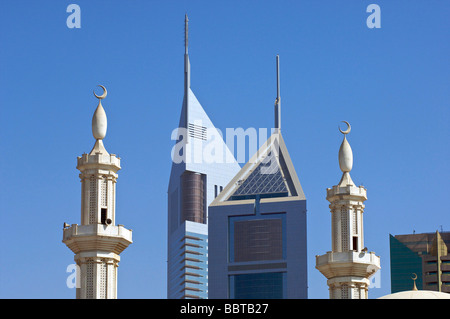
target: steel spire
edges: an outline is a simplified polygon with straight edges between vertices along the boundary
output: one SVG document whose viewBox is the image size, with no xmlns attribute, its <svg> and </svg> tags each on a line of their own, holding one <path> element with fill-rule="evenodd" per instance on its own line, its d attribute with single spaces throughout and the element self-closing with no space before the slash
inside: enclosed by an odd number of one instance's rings
<svg viewBox="0 0 450 319">
<path fill-rule="evenodd" d="M 279 55 L 277 55 L 276 58 L 276 64 L 277 84 L 277 97 L 275 103 L 275 129 L 280 130 L 281 128 L 281 106 L 280 87 L 280 79 L 279 60 Z"/>
</svg>

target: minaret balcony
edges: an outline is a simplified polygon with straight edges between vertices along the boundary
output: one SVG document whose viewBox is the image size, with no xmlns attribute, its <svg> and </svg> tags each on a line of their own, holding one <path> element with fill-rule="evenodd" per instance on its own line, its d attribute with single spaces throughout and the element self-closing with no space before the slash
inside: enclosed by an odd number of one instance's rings
<svg viewBox="0 0 450 319">
<path fill-rule="evenodd" d="M 107 170 L 111 170 L 117 171 L 121 169 L 120 164 L 120 158 L 113 154 L 104 154 L 98 153 L 92 155 L 88 154 L 84 154 L 77 158 L 77 169 L 81 170 L 90 169 L 100 169 L 102 168 Z"/>
<path fill-rule="evenodd" d="M 328 252 L 324 255 L 316 256 L 316 268 L 328 279 L 336 277 L 349 276 L 355 276 L 368 278 L 373 274 L 380 269 L 380 257 L 376 256 L 374 252 L 354 251 L 348 251 L 344 252 Z"/>
<path fill-rule="evenodd" d="M 326 199 L 331 202 L 338 200 L 356 200 L 363 201 L 367 200 L 367 189 L 362 186 L 355 186 L 351 185 L 343 186 L 336 185 L 331 188 L 327 188 L 327 195 Z"/>
<path fill-rule="evenodd" d="M 63 242 L 76 254 L 81 252 L 98 250 L 112 252 L 118 255 L 132 243 L 132 231 L 127 229 L 122 225 L 115 226 L 111 225 L 98 224 L 80 225 L 74 224 L 69 227 L 64 229 L 63 234 Z"/>
</svg>

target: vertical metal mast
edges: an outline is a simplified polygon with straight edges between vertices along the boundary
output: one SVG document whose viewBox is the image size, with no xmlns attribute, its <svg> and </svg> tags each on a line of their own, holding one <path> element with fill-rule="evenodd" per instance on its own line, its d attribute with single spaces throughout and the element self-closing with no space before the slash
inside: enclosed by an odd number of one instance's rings
<svg viewBox="0 0 450 319">
<path fill-rule="evenodd" d="M 277 97 L 275 103 L 275 129 L 280 130 L 281 128 L 281 111 L 280 82 L 279 60 L 279 55 L 277 55 L 276 58 L 276 63 L 277 83 Z"/>
<path fill-rule="evenodd" d="M 189 121 L 188 117 L 189 111 L 188 113 L 189 105 L 189 101 L 190 77 L 190 65 L 188 51 L 188 17 L 186 13 L 185 15 L 185 44 L 184 65 L 184 90 L 185 112 L 185 127 L 187 131 L 188 129 L 188 125 Z"/>
<path fill-rule="evenodd" d="M 438 292 L 441 292 L 442 290 L 441 268 L 441 260 L 442 240 L 440 235 L 438 231 L 436 231 L 436 247 L 437 253 L 436 251 L 437 265 L 437 282 Z"/>
</svg>

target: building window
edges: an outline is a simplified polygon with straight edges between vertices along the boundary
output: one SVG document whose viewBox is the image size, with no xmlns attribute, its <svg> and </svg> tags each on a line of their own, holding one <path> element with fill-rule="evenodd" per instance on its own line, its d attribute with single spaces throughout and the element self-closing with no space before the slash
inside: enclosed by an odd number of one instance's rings
<svg viewBox="0 0 450 319">
<path fill-rule="evenodd" d="M 188 128 L 189 135 L 190 137 L 199 139 L 207 141 L 207 128 L 203 126 L 195 124 L 189 123 Z"/>
<path fill-rule="evenodd" d="M 333 210 L 332 213 L 332 235 L 333 241 L 332 246 L 333 244 L 332 250 L 335 251 L 339 251 L 339 248 L 338 223 L 340 219 L 340 211 L 338 210 Z"/>
<path fill-rule="evenodd" d="M 96 178 L 93 174 L 90 178 L 89 183 L 89 224 L 99 223 L 98 222 L 98 218 L 97 213 L 98 215 L 97 206 L 97 180 Z"/>
<path fill-rule="evenodd" d="M 229 218 L 229 248 L 229 262 L 235 262 L 262 261 L 267 260 L 281 260 L 286 258 L 285 213 L 271 214 L 263 216 L 238 216 Z"/>
<path fill-rule="evenodd" d="M 341 207 L 341 251 L 347 251 L 349 250 L 349 246 L 348 221 L 348 213 L 344 206 L 342 209 Z"/>
<path fill-rule="evenodd" d="M 353 293 L 352 299 L 361 299 L 360 288 L 358 287 L 354 287 L 353 289 L 352 287 Z"/>
<path fill-rule="evenodd" d="M 355 210 L 353 210 L 352 215 L 352 230 L 353 234 L 358 234 L 357 219 L 357 211 Z"/>
<path fill-rule="evenodd" d="M 349 289 L 346 285 L 342 285 L 344 286 L 341 286 L 341 299 L 349 299 L 348 289 Z"/>
<path fill-rule="evenodd" d="M 206 199 L 205 187 L 206 181 L 205 175 L 198 173 L 187 171 L 181 175 L 181 223 L 187 220 L 190 221 L 200 223 L 206 223 Z"/>
<path fill-rule="evenodd" d="M 230 299 L 279 299 L 286 298 L 286 272 L 270 272 L 268 273 L 261 273 L 247 274 L 233 275 L 229 276 Z"/>
<path fill-rule="evenodd" d="M 100 183 L 101 187 L 101 205 L 103 206 L 107 206 L 107 183 L 108 183 L 106 179 L 102 179 Z"/>
<path fill-rule="evenodd" d="M 94 264 L 93 260 L 88 260 L 86 264 L 86 299 L 94 299 Z"/>
<path fill-rule="evenodd" d="M 99 265 L 100 275 L 100 282 L 99 291 L 100 299 L 106 299 L 107 297 L 107 289 L 108 267 L 105 261 Z"/>
</svg>

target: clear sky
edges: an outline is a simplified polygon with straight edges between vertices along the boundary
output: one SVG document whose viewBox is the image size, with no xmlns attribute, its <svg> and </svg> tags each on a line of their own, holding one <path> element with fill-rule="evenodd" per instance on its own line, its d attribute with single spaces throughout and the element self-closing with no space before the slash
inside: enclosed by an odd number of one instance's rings
<svg viewBox="0 0 450 319">
<path fill-rule="evenodd" d="M 0 298 L 75 298 L 75 290 L 66 286 L 67 268 L 73 262 L 73 254 L 62 242 L 62 223 L 80 223 L 80 184 L 75 159 L 94 146 L 90 120 L 98 103 L 92 93 L 98 83 L 107 87 L 109 96 L 102 102 L 108 117 L 108 131 L 104 142 L 107 150 L 122 158 L 117 187 L 116 222 L 133 230 L 133 243 L 121 255 L 118 280 L 118 298 L 166 298 L 167 190 L 171 165 L 172 131 L 178 125 L 183 95 L 184 14 L 189 14 L 189 45 L 192 89 L 217 128 L 271 128 L 273 124 L 273 106 L 276 95 L 275 55 L 280 54 L 283 136 L 307 198 L 308 220 L 308 277 L 310 298 L 328 298 L 326 279 L 315 268 L 315 257 L 331 250 L 331 218 L 325 190 L 339 182 L 338 150 L 342 139 L 337 127 L 343 119 L 353 126 L 348 138 L 354 154 L 353 181 L 368 190 L 364 220 L 365 246 L 382 258 L 377 288 L 370 289 L 369 297 L 374 298 L 390 293 L 389 235 L 449 230 L 450 80 L 450 5 L 448 1 L 420 0 L 322 1 L 99 1 L 73 0 L 9 1 L 0 2 Z M 373 2 L 381 7 L 381 28 L 368 29 L 366 8 Z M 66 7 L 73 2 L 81 7 L 81 28 L 68 28 Z"/>
</svg>

